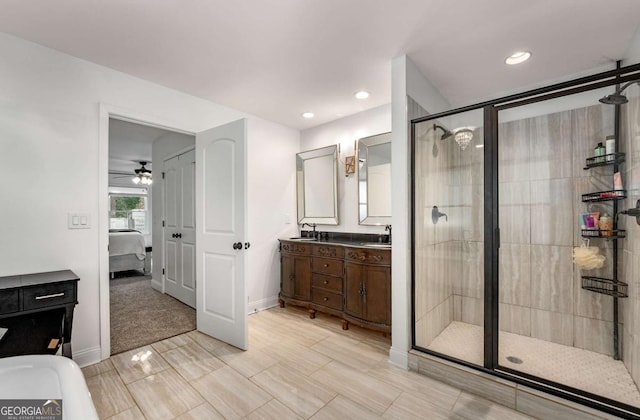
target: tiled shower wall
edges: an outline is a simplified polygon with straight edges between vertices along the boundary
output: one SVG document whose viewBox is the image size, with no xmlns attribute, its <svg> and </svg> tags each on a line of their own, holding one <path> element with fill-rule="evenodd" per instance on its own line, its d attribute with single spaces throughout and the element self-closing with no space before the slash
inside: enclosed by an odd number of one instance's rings
<svg viewBox="0 0 640 420">
<path fill-rule="evenodd" d="M 581 289 L 581 272 L 572 262 L 572 249 L 582 243 L 578 214 L 589 210 L 612 213 L 612 207 L 609 203 L 583 204 L 580 196 L 585 193 L 613 189 L 611 166 L 584 171 L 585 159 L 592 156 L 595 145 L 613 132 L 613 106 L 594 105 L 588 107 L 520 120 L 506 122 L 499 124 L 499 186 L 501 242 L 500 257 L 500 330 L 611 355 L 613 351 L 612 298 Z M 611 243 L 595 238 L 590 245 L 600 247 L 607 260 L 603 269 L 582 272 L 587 275 L 611 278 L 612 262 Z"/>
<path fill-rule="evenodd" d="M 625 245 L 623 256 L 624 268 L 621 280 L 628 283 L 629 298 L 620 300 L 621 306 L 621 319 L 624 324 L 623 333 L 623 360 L 636 384 L 640 384 L 640 266 L 640 227 L 633 218 L 626 216 L 620 216 L 619 222 L 621 227 L 627 230 L 627 239 L 623 241 Z M 621 203 L 620 209 L 633 208 L 640 197 L 640 87 L 635 84 L 626 89 L 625 93 L 629 99 L 629 103 L 621 107 L 622 124 L 621 131 L 622 142 L 620 146 L 622 151 L 626 153 L 626 161 L 621 167 L 624 185 L 628 192 L 628 198 Z"/>
</svg>

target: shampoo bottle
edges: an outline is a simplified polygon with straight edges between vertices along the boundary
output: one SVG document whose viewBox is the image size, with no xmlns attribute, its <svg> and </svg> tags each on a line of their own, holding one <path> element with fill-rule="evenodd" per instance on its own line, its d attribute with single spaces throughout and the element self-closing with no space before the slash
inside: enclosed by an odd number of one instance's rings
<svg viewBox="0 0 640 420">
<path fill-rule="evenodd" d="M 605 140 L 606 148 L 605 146 L 606 152 L 606 159 L 607 161 L 611 161 L 615 160 L 615 145 L 616 141 L 614 135 L 610 135 L 606 137 L 606 142 Z"/>
<path fill-rule="evenodd" d="M 604 147 L 602 142 L 599 142 L 595 148 L 594 149 L 594 154 L 596 157 L 595 162 L 598 163 L 602 163 L 604 160 L 603 156 L 605 155 L 605 147 Z"/>
</svg>

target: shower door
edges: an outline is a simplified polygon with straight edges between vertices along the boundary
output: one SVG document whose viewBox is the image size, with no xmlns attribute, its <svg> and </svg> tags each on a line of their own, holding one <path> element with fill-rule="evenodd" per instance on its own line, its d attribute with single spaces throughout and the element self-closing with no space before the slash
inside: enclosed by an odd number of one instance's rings
<svg viewBox="0 0 640 420">
<path fill-rule="evenodd" d="M 481 108 L 472 111 L 415 124 L 412 159 L 414 171 L 413 207 L 414 299 L 414 346 L 466 363 L 482 366 L 484 358 L 484 232 L 483 226 L 484 194 L 483 112 Z"/>
</svg>

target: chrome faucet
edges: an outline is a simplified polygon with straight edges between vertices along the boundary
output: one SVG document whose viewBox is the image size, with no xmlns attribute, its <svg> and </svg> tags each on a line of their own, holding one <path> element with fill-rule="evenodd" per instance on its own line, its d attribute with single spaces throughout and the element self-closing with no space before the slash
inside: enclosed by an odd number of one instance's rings
<svg viewBox="0 0 640 420">
<path fill-rule="evenodd" d="M 389 233 L 389 239 L 388 243 L 391 244 L 392 242 L 392 228 L 391 224 L 387 224 L 385 227 L 385 231 L 388 231 Z"/>
<path fill-rule="evenodd" d="M 314 223 L 304 223 L 300 225 L 301 229 L 301 235 L 299 236 L 302 236 L 302 228 L 306 227 L 304 226 L 311 227 L 313 230 L 312 235 L 315 239 L 316 237 L 316 226 L 318 226 Z"/>
</svg>

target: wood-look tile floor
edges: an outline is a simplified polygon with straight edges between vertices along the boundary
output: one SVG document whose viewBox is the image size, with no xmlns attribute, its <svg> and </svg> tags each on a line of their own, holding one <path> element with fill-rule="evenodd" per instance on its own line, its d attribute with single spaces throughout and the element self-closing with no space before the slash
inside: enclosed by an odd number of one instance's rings
<svg viewBox="0 0 640 420">
<path fill-rule="evenodd" d="M 83 369 L 97 411 L 102 419 L 339 419 L 526 419 L 525 415 L 421 375 L 391 366 L 388 362 L 390 340 L 377 333 L 352 326 L 349 331 L 342 331 L 340 319 L 319 314 L 314 320 L 308 318 L 306 311 L 291 306 L 283 309 L 275 308 L 249 316 L 249 350 L 245 352 L 195 331 L 184 334 L 124 353 Z"/>
</svg>

